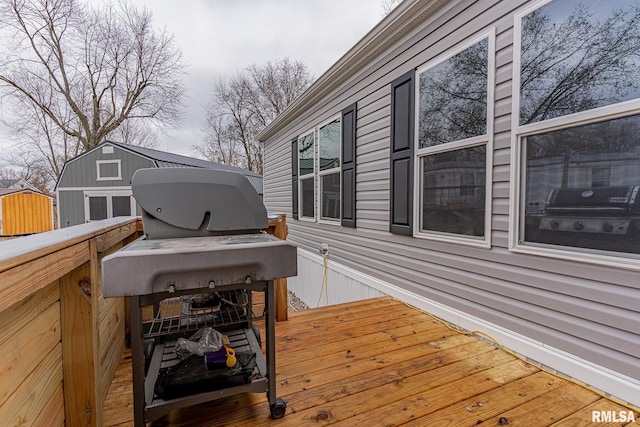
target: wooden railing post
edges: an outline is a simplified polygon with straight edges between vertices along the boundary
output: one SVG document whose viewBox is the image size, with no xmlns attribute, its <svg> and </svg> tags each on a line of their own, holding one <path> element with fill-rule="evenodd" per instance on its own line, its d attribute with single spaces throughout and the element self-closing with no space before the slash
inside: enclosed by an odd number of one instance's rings
<svg viewBox="0 0 640 427">
<path fill-rule="evenodd" d="M 94 341 L 97 334 L 91 301 L 91 294 L 90 261 L 62 277 L 60 281 L 60 291 L 64 382 L 65 410 L 66 426 L 97 426 L 97 420 L 96 371 L 94 352 Z M 90 244 L 91 256 L 94 258 L 95 244 Z"/>
<path fill-rule="evenodd" d="M 275 290 L 276 314 L 276 321 L 284 321 L 288 320 L 288 298 L 287 279 L 285 278 L 274 280 Z M 279 214 L 279 218 L 269 222 L 269 233 L 283 240 L 286 240 L 288 232 L 286 221 L 286 214 Z"/>
<path fill-rule="evenodd" d="M 102 297 L 101 260 L 105 255 L 119 249 L 135 235 L 120 241 L 123 237 L 114 232 L 115 236 L 103 235 L 89 240 L 89 261 L 60 279 L 60 286 L 65 404 L 66 425 L 71 426 L 103 426 L 102 407 L 110 386 L 110 382 L 124 349 L 125 339 L 124 298 L 106 300 Z"/>
</svg>

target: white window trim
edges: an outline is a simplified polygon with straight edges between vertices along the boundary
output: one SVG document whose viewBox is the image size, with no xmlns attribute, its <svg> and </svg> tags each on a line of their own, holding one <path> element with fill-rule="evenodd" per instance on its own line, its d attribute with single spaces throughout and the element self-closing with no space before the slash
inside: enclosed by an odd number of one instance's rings
<svg viewBox="0 0 640 427">
<path fill-rule="evenodd" d="M 563 116 L 526 125 L 520 125 L 520 94 L 521 40 L 522 18 L 537 9 L 552 1 L 550 0 L 541 0 L 521 10 L 514 15 L 513 71 L 512 77 L 511 168 L 511 181 L 509 215 L 509 250 L 513 252 L 547 257 L 582 263 L 595 264 L 636 271 L 640 271 L 639 255 L 601 251 L 585 248 L 564 247 L 532 242 L 526 243 L 521 238 L 524 234 L 524 222 L 521 218 L 524 208 L 525 180 L 522 173 L 526 170 L 522 138 L 530 135 L 623 117 L 640 113 L 640 99 L 635 99 Z"/>
<path fill-rule="evenodd" d="M 318 182 L 318 222 L 320 223 L 334 225 L 341 225 L 341 207 L 338 218 L 322 218 L 322 182 L 321 177 L 333 174 L 338 173 L 340 182 L 340 187 L 342 191 L 342 178 L 341 174 L 342 160 L 342 130 L 341 115 L 337 114 L 319 125 L 317 127 L 318 140 L 317 141 L 318 151 L 317 160 Z M 323 171 L 320 170 L 320 128 L 336 120 L 337 118 L 339 125 L 339 156 L 340 166 Z M 340 202 L 342 205 L 342 201 L 340 198 Z"/>
<path fill-rule="evenodd" d="M 414 188 L 413 237 L 428 240 L 451 243 L 483 248 L 491 248 L 492 189 L 493 185 L 493 137 L 495 77 L 495 26 L 488 29 L 441 54 L 416 69 L 415 76 L 415 111 L 414 142 L 415 146 L 414 155 Z M 487 58 L 488 62 L 487 91 L 487 134 L 479 136 L 431 147 L 419 148 L 419 131 L 418 127 L 419 119 L 419 77 L 421 73 L 447 60 L 484 39 L 488 40 Z M 421 158 L 425 156 L 475 146 L 486 146 L 485 185 L 485 233 L 484 237 L 468 236 L 432 231 L 424 231 L 420 230 L 421 211 L 423 194 L 422 189 L 422 165 Z"/>
<path fill-rule="evenodd" d="M 122 175 L 121 158 L 116 160 L 96 160 L 96 181 L 117 181 L 122 180 Z M 100 171 L 100 166 L 107 164 L 117 164 L 117 176 L 111 177 L 105 177 L 101 176 Z"/>
<path fill-rule="evenodd" d="M 317 200 L 317 186 L 316 173 L 318 166 L 316 157 L 317 145 L 316 129 L 313 128 L 301 134 L 298 138 L 298 214 L 298 220 L 309 222 L 316 222 L 318 205 Z M 313 160 L 314 168 L 313 172 L 303 175 L 300 173 L 300 169 L 299 144 L 299 140 L 309 135 L 309 134 L 313 134 Z M 313 184 L 314 192 L 313 196 L 314 202 L 314 217 L 304 216 L 303 212 L 302 183 L 303 179 L 313 179 Z"/>
<path fill-rule="evenodd" d="M 130 197 L 131 209 L 132 216 L 135 216 L 136 212 L 136 202 L 132 195 L 132 190 L 110 190 L 106 191 L 83 191 L 84 205 L 84 215 L 85 223 L 93 222 L 95 221 L 90 220 L 90 212 L 89 197 L 107 197 L 107 218 L 113 218 L 113 211 L 112 196 L 126 196 Z"/>
</svg>

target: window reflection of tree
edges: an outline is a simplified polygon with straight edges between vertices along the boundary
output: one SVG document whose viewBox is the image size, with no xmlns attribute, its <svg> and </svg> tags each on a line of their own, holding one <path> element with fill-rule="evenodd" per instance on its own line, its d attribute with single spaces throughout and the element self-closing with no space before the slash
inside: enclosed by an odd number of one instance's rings
<svg viewBox="0 0 640 427">
<path fill-rule="evenodd" d="M 330 123 L 320 128 L 319 133 L 320 170 L 326 170 L 338 167 L 340 166 L 340 122 L 338 118 Z"/>
<path fill-rule="evenodd" d="M 527 124 L 607 105 L 637 97 L 640 86 L 640 4 L 636 1 L 608 1 L 609 16 L 602 16 L 605 6 L 600 10 L 596 10 L 597 2 L 593 0 L 574 0 L 575 6 L 567 19 L 555 23 L 552 17 L 560 15 L 569 2 L 564 0 L 550 3 L 525 16 L 522 21 L 520 85 L 520 124 Z"/>
<path fill-rule="evenodd" d="M 449 59 L 420 74 L 419 127 L 419 139 L 421 148 L 427 147 L 486 134 L 487 96 L 487 75 L 488 41 L 484 39 Z"/>
<path fill-rule="evenodd" d="M 298 139 L 299 157 L 299 161 L 300 175 L 305 175 L 314 172 L 314 137 L 312 133 L 302 137 Z"/>
</svg>

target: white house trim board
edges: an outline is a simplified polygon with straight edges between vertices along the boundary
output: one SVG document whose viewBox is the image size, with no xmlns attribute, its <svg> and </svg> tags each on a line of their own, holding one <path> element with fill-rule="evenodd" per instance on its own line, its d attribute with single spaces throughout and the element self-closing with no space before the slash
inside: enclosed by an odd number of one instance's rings
<svg viewBox="0 0 640 427">
<path fill-rule="evenodd" d="M 320 256 L 298 249 L 298 275 L 288 279 L 288 288 L 311 307 L 333 305 L 382 296 L 386 295 L 372 287 L 362 283 L 351 276 L 346 275 L 332 259 L 330 253 L 327 259 L 327 271 L 324 275 L 324 257 Z M 325 284 L 323 288 L 323 280 L 325 280 Z"/>
<path fill-rule="evenodd" d="M 371 288 L 379 294 L 388 295 L 429 313 L 464 330 L 479 331 L 496 339 L 499 344 L 540 366 L 548 367 L 564 376 L 571 378 L 624 402 L 628 402 L 636 407 L 640 406 L 640 381 L 621 374 L 558 349 L 481 319 L 411 292 L 333 261 L 328 264 L 328 274 L 337 273 L 348 278 L 347 282 L 355 282 Z M 299 271 L 316 267 L 321 273 L 324 263 L 323 256 L 298 248 L 298 259 Z M 317 284 L 311 287 L 307 280 L 304 284 L 308 295 L 320 294 L 320 288 Z M 291 289 L 310 306 L 316 303 L 317 298 L 312 300 L 302 297 L 295 288 Z M 346 288 L 350 283 L 341 283 L 339 287 L 341 293 L 352 293 Z M 335 295 L 328 292 L 331 299 L 345 299 Z M 361 295 L 359 299 L 375 297 L 375 295 Z M 295 285 L 295 278 L 290 278 L 289 282 Z"/>
</svg>

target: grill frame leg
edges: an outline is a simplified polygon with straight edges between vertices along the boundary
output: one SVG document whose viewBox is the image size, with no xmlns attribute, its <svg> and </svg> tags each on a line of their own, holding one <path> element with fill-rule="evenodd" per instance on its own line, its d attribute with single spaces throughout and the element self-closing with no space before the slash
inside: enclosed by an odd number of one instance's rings
<svg viewBox="0 0 640 427">
<path fill-rule="evenodd" d="M 268 385 L 267 398 L 270 406 L 276 403 L 276 377 L 275 332 L 275 293 L 274 280 L 269 280 L 266 287 L 267 312 L 265 317 L 266 341 L 266 353 L 267 365 Z"/>
<path fill-rule="evenodd" d="M 139 296 L 130 296 L 130 303 L 131 342 L 132 350 L 132 382 L 134 406 L 134 425 L 137 427 L 145 427 L 145 395 L 144 384 L 145 380 L 144 367 L 144 355 L 142 339 L 142 316 Z"/>
</svg>

